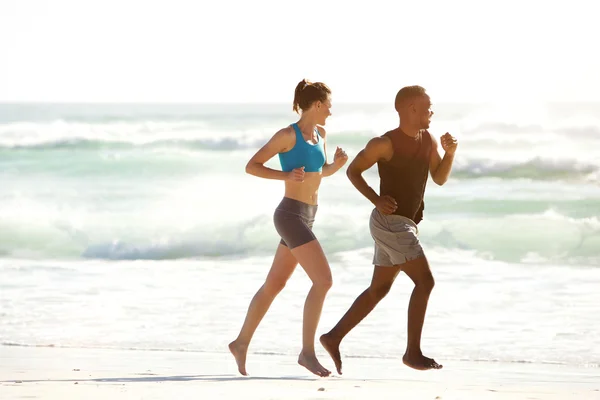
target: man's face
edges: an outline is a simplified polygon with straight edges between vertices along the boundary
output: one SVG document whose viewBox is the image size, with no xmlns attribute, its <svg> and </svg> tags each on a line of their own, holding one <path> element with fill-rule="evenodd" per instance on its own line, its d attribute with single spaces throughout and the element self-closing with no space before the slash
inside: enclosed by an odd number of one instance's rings
<svg viewBox="0 0 600 400">
<path fill-rule="evenodd" d="M 415 118 L 419 125 L 420 129 L 428 129 L 430 125 L 431 118 L 434 114 L 431 108 L 432 106 L 430 98 L 427 94 L 416 98 L 414 104 Z"/>
</svg>

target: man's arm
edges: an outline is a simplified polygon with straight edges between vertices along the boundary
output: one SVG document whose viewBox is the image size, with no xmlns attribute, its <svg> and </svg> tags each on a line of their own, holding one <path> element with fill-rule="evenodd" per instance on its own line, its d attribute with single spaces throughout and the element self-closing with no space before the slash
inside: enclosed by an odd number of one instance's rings
<svg viewBox="0 0 600 400">
<path fill-rule="evenodd" d="M 441 138 L 442 147 L 445 152 L 443 159 L 441 157 L 438 150 L 438 144 L 434 137 L 430 134 L 432 145 L 430 160 L 430 173 L 434 182 L 440 186 L 447 182 L 451 172 L 454 156 L 457 146 L 457 140 L 447 132 Z"/>
<path fill-rule="evenodd" d="M 349 179 L 359 192 L 375 205 L 380 211 L 386 214 L 390 214 L 394 212 L 397 206 L 395 200 L 389 196 L 379 196 L 367 183 L 363 177 L 362 173 L 373 166 L 378 160 L 389 160 L 393 154 L 393 150 L 390 139 L 384 137 L 377 137 L 370 140 L 364 149 L 359 152 L 347 169 L 347 175 Z"/>
</svg>

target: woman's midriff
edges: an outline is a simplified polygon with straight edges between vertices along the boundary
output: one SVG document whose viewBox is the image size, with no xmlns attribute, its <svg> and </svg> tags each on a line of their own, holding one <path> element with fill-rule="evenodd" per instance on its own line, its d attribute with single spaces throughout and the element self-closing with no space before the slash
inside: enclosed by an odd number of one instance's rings
<svg viewBox="0 0 600 400">
<path fill-rule="evenodd" d="M 323 175 L 319 172 L 305 172 L 304 182 L 295 182 L 285 181 L 285 197 L 297 200 L 309 204 L 314 205 L 318 205 L 318 191 L 321 181 Z"/>
</svg>

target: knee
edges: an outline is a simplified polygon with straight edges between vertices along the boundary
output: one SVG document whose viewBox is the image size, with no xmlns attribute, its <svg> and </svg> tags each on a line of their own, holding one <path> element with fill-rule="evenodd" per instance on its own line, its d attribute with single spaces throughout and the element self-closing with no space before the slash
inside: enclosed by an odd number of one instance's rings
<svg viewBox="0 0 600 400">
<path fill-rule="evenodd" d="M 284 288 L 286 284 L 286 281 L 280 280 L 270 279 L 272 280 L 267 280 L 263 286 L 263 291 L 267 294 L 273 296 L 275 296 L 281 292 Z"/>
<path fill-rule="evenodd" d="M 374 300 L 378 301 L 384 298 L 389 292 L 391 288 L 392 284 L 390 283 L 380 285 L 376 286 L 370 286 L 369 289 L 369 293 Z"/>
<path fill-rule="evenodd" d="M 434 277 L 430 274 L 428 274 L 418 281 L 417 280 L 416 286 L 428 292 L 432 291 L 435 285 L 435 281 Z"/>
<path fill-rule="evenodd" d="M 326 292 L 330 290 L 333 284 L 332 275 L 320 278 L 313 281 L 313 287 L 317 288 L 322 291 Z"/>
</svg>

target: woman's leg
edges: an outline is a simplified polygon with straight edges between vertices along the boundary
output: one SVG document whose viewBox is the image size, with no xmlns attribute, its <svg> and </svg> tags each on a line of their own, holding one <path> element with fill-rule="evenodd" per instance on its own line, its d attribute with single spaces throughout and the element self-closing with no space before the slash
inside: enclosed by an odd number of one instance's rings
<svg viewBox="0 0 600 400">
<path fill-rule="evenodd" d="M 316 331 L 320 318 L 325 298 L 332 285 L 332 277 L 329 265 L 320 243 L 316 239 L 294 248 L 291 251 L 294 257 L 303 268 L 312 282 L 312 286 L 308 294 L 305 302 L 303 320 L 303 347 L 298 362 L 316 375 L 322 376 L 326 376 L 330 375 L 330 371 L 323 367 L 317 360 L 314 346 Z"/>
<path fill-rule="evenodd" d="M 239 372 L 243 375 L 247 375 L 245 366 L 247 350 L 251 339 L 261 321 L 275 298 L 283 288 L 295 269 L 297 262 L 289 248 L 282 244 L 279 244 L 273 262 L 272 266 L 264 283 L 254 296 L 249 306 L 244 323 L 238 336 L 234 341 L 229 344 L 229 348 L 231 352 L 235 357 Z"/>
</svg>

